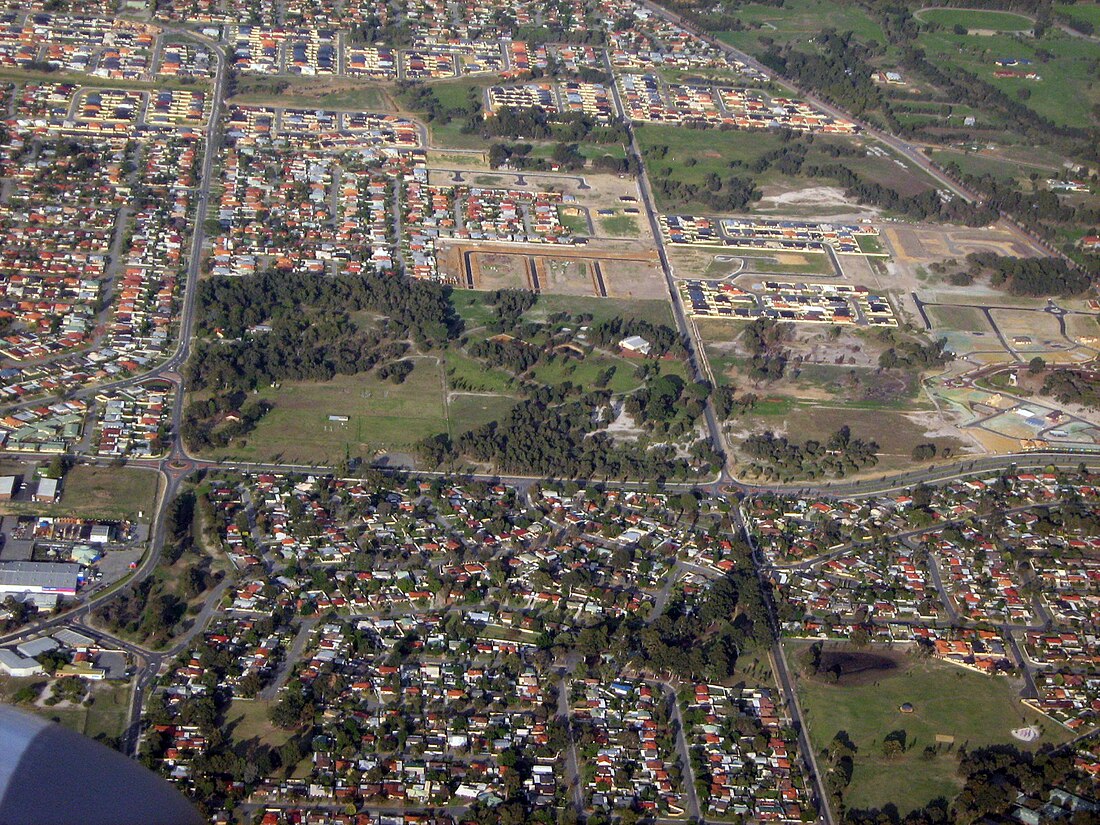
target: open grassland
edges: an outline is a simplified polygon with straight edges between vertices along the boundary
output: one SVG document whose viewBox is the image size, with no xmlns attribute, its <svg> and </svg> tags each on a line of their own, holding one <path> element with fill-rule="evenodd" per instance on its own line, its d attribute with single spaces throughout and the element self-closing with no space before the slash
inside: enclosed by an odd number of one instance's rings
<svg viewBox="0 0 1100 825">
<path fill-rule="evenodd" d="M 385 89 L 376 83 L 347 78 L 320 79 L 316 78 L 272 77 L 248 75 L 242 75 L 238 78 L 231 102 L 243 104 L 317 108 L 322 107 L 351 110 L 384 112 L 395 110 L 394 102 Z"/>
<path fill-rule="evenodd" d="M 987 174 L 1002 180 L 1018 181 L 1028 175 L 1029 169 L 1007 160 L 950 150 L 936 150 L 931 153 L 932 159 L 938 164 L 945 167 L 952 163 L 956 164 L 964 174 L 980 176 Z"/>
<path fill-rule="evenodd" d="M 536 303 L 524 316 L 529 321 L 543 321 L 552 314 L 564 312 L 574 315 L 591 315 L 591 323 L 598 323 L 616 317 L 645 320 L 655 324 L 672 325 L 673 321 L 670 304 L 664 300 L 626 299 L 613 299 L 593 297 L 540 294 Z"/>
<path fill-rule="evenodd" d="M 160 478 L 159 474 L 150 470 L 120 467 L 101 467 L 89 465 L 76 465 L 70 469 L 62 482 L 60 502 L 51 505 L 28 502 L 5 502 L 0 505 L 0 513 L 21 513 L 30 512 L 54 516 L 72 516 L 94 519 L 106 519 L 149 520 Z"/>
<path fill-rule="evenodd" d="M 1005 32 L 1030 31 L 1033 26 L 1032 21 L 1024 16 L 1008 12 L 965 9 L 941 8 L 921 11 L 917 15 L 919 19 L 949 28 L 959 25 L 971 29 Z"/>
<path fill-rule="evenodd" d="M 876 442 L 878 446 L 878 463 L 866 472 L 871 475 L 912 468 L 912 449 L 919 444 L 935 443 L 941 452 L 948 446 L 958 455 L 963 443 L 954 438 L 926 434 L 941 425 L 935 414 L 924 409 L 927 405 L 917 399 L 899 399 L 876 401 L 850 401 L 838 404 L 823 400 L 815 401 L 804 399 L 802 389 L 792 387 L 790 396 L 776 393 L 774 397 L 784 405 L 774 409 L 758 405 L 744 417 L 736 419 L 735 426 L 740 430 L 756 432 L 770 430 L 783 434 L 796 443 L 811 439 L 823 442 L 843 426 L 849 426 L 853 437 Z"/>
<path fill-rule="evenodd" d="M 932 61 L 951 62 L 1014 97 L 1024 89 L 1029 96 L 1023 103 L 1039 114 L 1061 125 L 1084 127 L 1093 122 L 1092 107 L 1100 102 L 1100 85 L 1095 82 L 1096 44 L 1054 30 L 1037 39 L 1004 34 L 989 36 L 956 35 L 948 29 L 935 32 L 923 32 L 917 40 Z M 1031 65 L 1008 67 L 1022 74 L 1035 71 L 1042 80 L 1030 80 L 1023 77 L 995 78 L 996 60 L 1008 58 L 1031 60 Z M 1039 50 L 1044 53 L 1040 60 Z"/>
<path fill-rule="evenodd" d="M 1100 29 L 1100 4 L 1093 2 L 1081 2 L 1072 4 L 1059 4 L 1054 6 L 1054 10 L 1067 15 L 1078 20 L 1082 20 L 1093 24 L 1096 29 Z"/>
<path fill-rule="evenodd" d="M 796 681 L 799 698 L 815 751 L 826 748 L 838 732 L 844 731 L 857 747 L 851 784 L 845 793 L 845 803 L 852 808 L 872 808 L 894 803 L 902 815 L 940 796 L 951 798 L 960 790 L 955 749 L 964 744 L 969 748 L 1002 743 L 1028 747 L 1011 738 L 1011 729 L 1034 723 L 1044 728 L 1040 742 L 1060 743 L 1070 738 L 1063 728 L 1031 711 L 1019 701 L 1014 684 L 1003 677 L 992 677 L 934 660 L 917 661 L 902 656 L 896 668 L 850 683 L 830 684 L 831 677 L 804 675 Z M 905 731 L 905 752 L 890 759 L 883 757 L 882 740 L 895 731 Z M 925 758 L 924 748 L 935 743 L 937 734 L 955 738 L 950 753 L 945 742 L 933 759 Z M 788 654 L 796 671 L 806 645 L 793 643 Z M 901 713 L 903 703 L 912 703 L 913 713 Z"/>
<path fill-rule="evenodd" d="M 380 379 L 373 373 L 337 377 L 325 382 L 285 381 L 275 387 L 262 387 L 255 396 L 272 402 L 273 407 L 251 433 L 224 448 L 207 451 L 209 457 L 333 466 L 349 456 L 368 458 L 382 452 L 409 452 L 424 438 L 444 431 L 456 436 L 507 414 L 517 400 L 513 379 L 503 370 L 488 369 L 456 348 L 414 360 L 415 368 L 401 385 Z M 654 323 L 672 324 L 669 303 L 656 300 L 617 300 L 582 297 L 541 295 L 525 318 L 539 322 L 558 312 L 590 316 L 593 324 L 615 317 L 644 319 Z M 567 380 L 587 386 L 607 367 L 616 366 L 608 387 L 618 392 L 636 388 L 633 362 L 613 356 L 601 355 L 578 361 L 562 356 L 537 376 L 551 384 Z M 470 290 L 453 290 L 451 300 L 473 338 L 487 334 L 485 328 L 495 320 L 495 313 L 486 303 L 487 293 Z M 662 369 L 683 374 L 683 364 L 663 361 Z"/>
<path fill-rule="evenodd" d="M 237 457 L 247 460 L 280 460 L 291 463 L 336 464 L 348 455 L 367 457 L 380 450 L 408 450 L 425 437 L 448 429 L 440 369 L 433 359 L 417 359 L 416 367 L 402 384 L 397 385 L 371 374 L 340 376 L 325 382 L 284 382 L 276 388 L 264 387 L 257 395 L 275 405 L 243 443 L 236 442 L 225 448 L 210 451 L 214 457 Z M 329 416 L 347 416 L 347 422 L 330 421 Z"/>
<path fill-rule="evenodd" d="M 746 3 L 738 9 L 737 16 L 750 30 L 738 32 L 721 32 L 717 36 L 733 45 L 755 51 L 763 51 L 764 47 L 757 38 L 760 34 L 782 43 L 809 39 L 819 34 L 825 21 L 839 32 L 851 31 L 863 42 L 885 43 L 885 37 L 879 25 L 861 8 L 855 4 L 839 4 L 821 0 L 787 0 L 781 6 Z"/>
<path fill-rule="evenodd" d="M 271 747 L 278 747 L 290 740 L 292 732 L 276 727 L 270 720 L 271 702 L 258 699 L 244 700 L 232 700 L 226 712 L 224 728 L 234 741 L 245 742 L 253 740 Z"/>
</svg>

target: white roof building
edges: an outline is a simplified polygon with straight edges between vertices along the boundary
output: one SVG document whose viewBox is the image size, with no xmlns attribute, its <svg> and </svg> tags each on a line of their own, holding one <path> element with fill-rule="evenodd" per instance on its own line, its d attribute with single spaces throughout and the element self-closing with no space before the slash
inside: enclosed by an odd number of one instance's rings
<svg viewBox="0 0 1100 825">
<path fill-rule="evenodd" d="M 11 677 L 25 677 L 37 675 L 45 672 L 36 660 L 24 656 L 9 648 L 0 648 L 0 670 Z"/>
</svg>

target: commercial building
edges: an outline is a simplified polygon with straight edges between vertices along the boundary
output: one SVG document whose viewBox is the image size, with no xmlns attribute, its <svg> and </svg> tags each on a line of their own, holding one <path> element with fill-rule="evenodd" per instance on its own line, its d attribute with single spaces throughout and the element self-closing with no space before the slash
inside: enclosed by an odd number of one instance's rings
<svg viewBox="0 0 1100 825">
<path fill-rule="evenodd" d="M 52 503 L 56 501 L 58 496 L 58 487 L 59 483 L 57 479 L 49 478 L 42 478 L 39 481 L 34 497 L 34 501 L 40 503 Z"/>
<path fill-rule="evenodd" d="M 0 501 L 7 501 L 12 499 L 17 487 L 17 476 L 2 476 L 0 479 Z"/>
<path fill-rule="evenodd" d="M 0 599 L 8 595 L 54 595 L 71 596 L 75 595 L 80 577 L 80 565 L 73 563 L 59 563 L 17 561 L 0 563 Z"/>
<path fill-rule="evenodd" d="M 25 657 L 10 648 L 0 648 L 0 671 L 12 677 L 27 677 L 37 675 L 44 672 L 38 662 L 32 658 Z"/>
</svg>

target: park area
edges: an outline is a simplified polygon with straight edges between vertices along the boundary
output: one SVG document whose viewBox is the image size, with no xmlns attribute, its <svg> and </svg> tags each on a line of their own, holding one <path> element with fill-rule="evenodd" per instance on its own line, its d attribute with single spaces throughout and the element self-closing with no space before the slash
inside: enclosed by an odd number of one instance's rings
<svg viewBox="0 0 1100 825">
<path fill-rule="evenodd" d="M 824 648 L 816 675 L 811 669 L 808 643 L 800 642 L 788 646 L 788 656 L 794 669 L 802 671 L 797 687 L 799 700 L 815 751 L 822 751 L 842 731 L 856 747 L 852 779 L 843 796 L 848 808 L 868 809 L 894 804 L 902 815 L 939 797 L 951 799 L 962 787 L 956 775 L 958 749 L 1011 743 L 1024 748 L 1066 741 L 1070 736 L 1062 727 L 1024 706 L 1018 699 L 1019 684 L 1003 676 L 989 676 L 930 658 L 920 658 L 893 648 L 875 648 L 874 653 L 846 648 Z M 1035 724 L 1042 733 L 1035 743 L 1024 745 L 1013 738 L 1011 730 Z M 883 743 L 890 738 L 902 744 L 901 750 Z"/>
</svg>

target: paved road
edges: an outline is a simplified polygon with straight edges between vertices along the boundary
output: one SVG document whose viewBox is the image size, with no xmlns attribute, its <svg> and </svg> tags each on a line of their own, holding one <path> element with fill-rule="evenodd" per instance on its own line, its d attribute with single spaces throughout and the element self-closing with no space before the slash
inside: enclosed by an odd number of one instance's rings
<svg viewBox="0 0 1100 825">
<path fill-rule="evenodd" d="M 709 381 L 704 366 L 702 343 L 698 338 L 696 328 L 689 321 L 667 252 L 663 234 L 657 218 L 657 212 L 647 171 L 632 123 L 625 119 L 629 142 L 629 151 L 635 158 L 639 166 L 638 186 L 642 203 L 658 253 L 661 266 L 671 300 L 676 327 L 686 350 L 693 379 L 699 382 Z M 712 446 L 724 460 L 730 454 L 712 401 L 708 397 L 704 410 L 704 417 Z M 611 85 L 615 105 L 620 112 L 625 111 L 616 82 Z M 723 468 L 723 478 L 727 471 Z"/>
<path fill-rule="evenodd" d="M 310 617 L 302 620 L 298 631 L 285 657 L 275 678 L 261 692 L 259 698 L 270 701 L 274 699 L 292 671 L 295 664 L 299 659 L 313 629 L 319 620 L 319 617 Z"/>
</svg>

